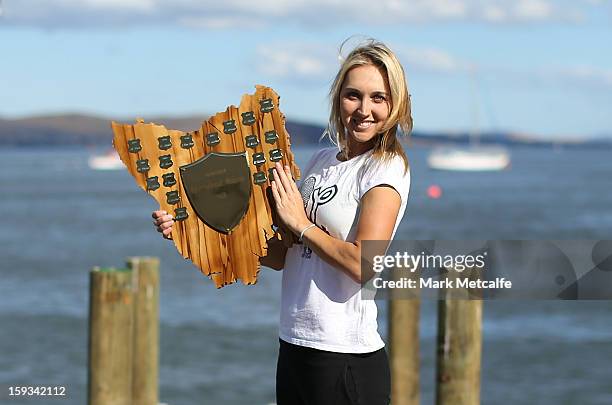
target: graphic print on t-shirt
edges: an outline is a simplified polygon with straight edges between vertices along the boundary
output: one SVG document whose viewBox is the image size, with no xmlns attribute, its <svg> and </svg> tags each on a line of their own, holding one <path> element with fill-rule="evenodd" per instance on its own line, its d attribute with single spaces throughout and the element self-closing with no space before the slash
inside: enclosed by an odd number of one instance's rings
<svg viewBox="0 0 612 405">
<path fill-rule="evenodd" d="M 316 181 L 316 177 L 309 177 L 303 182 L 300 190 L 304 204 L 305 209 L 310 220 L 324 231 L 328 233 L 324 226 L 317 224 L 317 212 L 319 207 L 331 201 L 336 195 L 338 191 L 338 187 L 334 185 L 324 188 L 319 187 L 315 189 Z M 302 257 L 309 259 L 311 256 L 312 251 L 309 247 L 305 246 L 303 247 Z M 309 202 L 312 202 L 309 211 L 308 208 Z"/>
<path fill-rule="evenodd" d="M 331 201 L 336 195 L 338 191 L 337 185 L 333 185 L 323 189 L 319 188 L 315 188 L 313 192 L 313 203 L 310 212 L 310 219 L 316 223 L 317 215 L 318 208 L 323 205 Z"/>
<path fill-rule="evenodd" d="M 313 177 L 308 177 L 302 184 L 300 191 L 304 205 L 305 209 L 306 209 L 309 200 L 314 190 L 314 186 L 317 180 Z"/>
<path fill-rule="evenodd" d="M 316 177 L 308 177 L 302 184 L 300 191 L 304 205 L 304 207 L 307 212 L 308 217 L 313 223 L 317 224 L 317 211 L 319 207 L 331 201 L 336 195 L 338 191 L 338 187 L 334 185 L 324 188 L 319 187 L 315 189 L 316 181 Z M 312 203 L 309 210 L 307 209 L 310 201 L 312 196 Z"/>
</svg>

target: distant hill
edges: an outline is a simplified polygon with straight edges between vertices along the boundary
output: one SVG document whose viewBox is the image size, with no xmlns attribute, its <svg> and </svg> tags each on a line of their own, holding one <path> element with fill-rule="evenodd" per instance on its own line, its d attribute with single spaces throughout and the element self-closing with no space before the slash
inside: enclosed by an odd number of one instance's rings
<svg viewBox="0 0 612 405">
<path fill-rule="evenodd" d="M 0 118 L 0 146 L 67 146 L 72 145 L 93 146 L 112 145 L 112 133 L 109 118 L 75 114 L 59 115 L 39 116 L 10 120 Z M 611 137 L 587 140 L 572 140 L 558 141 L 542 140 L 528 135 L 499 132 L 481 134 L 480 139 L 481 144 L 521 145 L 541 147 L 563 146 L 568 147 L 612 147 Z M 288 119 L 285 125 L 291 137 L 292 145 L 297 147 L 317 144 L 324 130 L 323 126 L 293 121 Z M 444 144 L 467 144 L 469 140 L 469 133 L 431 133 L 413 132 L 408 142 L 417 145 L 434 146 Z M 144 122 L 154 122 L 170 128 L 186 131 L 198 128 L 207 117 L 165 117 L 143 116 Z M 122 122 L 133 122 L 133 118 L 129 120 L 116 120 Z"/>
<path fill-rule="evenodd" d="M 79 145 L 90 146 L 111 145 L 112 141 L 111 119 L 99 117 L 74 114 L 67 115 L 43 116 L 12 120 L 0 119 L 0 145 L 13 146 L 56 146 Z M 316 125 L 287 121 L 286 127 L 291 136 L 292 144 L 298 146 L 317 143 L 323 132 L 323 127 Z M 206 117 L 186 117 L 176 118 L 143 116 L 144 122 L 153 122 L 164 125 L 169 128 L 187 131 L 199 128 L 201 123 Z M 116 120 L 120 122 L 133 122 L 133 120 Z"/>
</svg>

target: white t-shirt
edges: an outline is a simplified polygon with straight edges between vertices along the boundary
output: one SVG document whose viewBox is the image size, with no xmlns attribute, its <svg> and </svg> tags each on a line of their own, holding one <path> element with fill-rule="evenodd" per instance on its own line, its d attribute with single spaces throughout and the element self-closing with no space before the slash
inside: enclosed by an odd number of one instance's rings
<svg viewBox="0 0 612 405">
<path fill-rule="evenodd" d="M 362 300 L 361 295 L 361 285 L 339 270 L 326 263 L 305 245 L 295 245 L 287 251 L 283 273 L 279 336 L 282 340 L 297 345 L 323 350 L 344 353 L 370 353 L 385 346 L 377 330 L 377 308 L 374 300 Z M 310 220 L 333 237 L 345 241 L 355 241 L 361 197 L 371 188 L 384 184 L 392 186 L 401 195 L 401 203 L 392 238 L 404 214 L 410 185 L 409 171 L 405 173 L 403 160 L 398 156 L 384 163 L 373 157 L 370 151 L 346 161 L 340 161 L 336 158 L 339 149 L 331 147 L 317 152 L 310 161 L 299 185 L 307 214 Z"/>
</svg>

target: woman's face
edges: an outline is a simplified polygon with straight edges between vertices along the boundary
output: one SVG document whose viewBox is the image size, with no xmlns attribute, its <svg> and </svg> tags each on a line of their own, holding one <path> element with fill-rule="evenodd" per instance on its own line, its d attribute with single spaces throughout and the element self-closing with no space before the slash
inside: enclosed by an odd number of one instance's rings
<svg viewBox="0 0 612 405">
<path fill-rule="evenodd" d="M 347 143 L 349 151 L 349 157 L 355 156 L 365 152 L 373 147 L 376 135 L 380 133 L 390 111 L 390 91 L 386 75 L 373 65 L 363 65 L 355 67 L 348 71 L 340 92 L 340 115 L 346 129 Z"/>
</svg>

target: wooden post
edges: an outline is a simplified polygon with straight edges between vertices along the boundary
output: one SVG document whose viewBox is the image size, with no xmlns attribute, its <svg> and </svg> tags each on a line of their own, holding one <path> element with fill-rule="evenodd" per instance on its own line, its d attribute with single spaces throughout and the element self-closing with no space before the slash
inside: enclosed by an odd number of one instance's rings
<svg viewBox="0 0 612 405">
<path fill-rule="evenodd" d="M 420 288 L 418 288 L 418 272 L 408 272 L 404 269 L 394 267 L 389 274 L 389 279 L 397 282 L 407 278 L 415 283 L 415 287 L 401 288 L 394 288 L 390 289 L 388 328 L 391 377 L 391 404 L 396 405 L 420 405 L 420 385 L 419 329 L 420 307 Z"/>
<path fill-rule="evenodd" d="M 467 291 L 460 291 L 454 290 L 444 294 L 438 304 L 437 368 L 436 405 L 476 405 L 480 403 L 480 385 L 482 334 L 482 299 L 454 299 L 448 298 L 465 292 L 464 296 L 468 296 Z M 449 270 L 449 279 L 456 279 L 457 271 Z"/>
<path fill-rule="evenodd" d="M 134 322 L 132 400 L 134 405 L 158 405 L 159 334 L 159 259 L 150 257 L 134 257 L 128 259 L 128 267 L 133 271 L 134 303 Z"/>
<path fill-rule="evenodd" d="M 88 405 L 130 405 L 132 401 L 132 363 L 133 319 L 132 272 L 127 270 L 117 270 L 113 268 L 103 269 L 96 267 L 90 272 L 90 291 L 88 361 Z"/>
<path fill-rule="evenodd" d="M 418 298 L 411 299 L 394 297 L 392 293 L 389 303 L 389 343 L 391 378 L 391 396 L 393 405 L 418 405 L 420 400 L 419 393 L 419 320 L 420 302 Z"/>
</svg>

